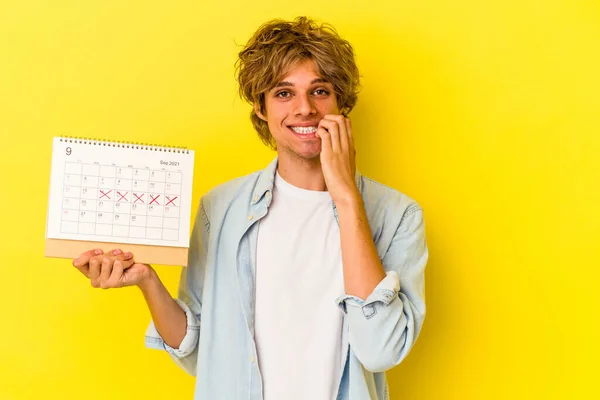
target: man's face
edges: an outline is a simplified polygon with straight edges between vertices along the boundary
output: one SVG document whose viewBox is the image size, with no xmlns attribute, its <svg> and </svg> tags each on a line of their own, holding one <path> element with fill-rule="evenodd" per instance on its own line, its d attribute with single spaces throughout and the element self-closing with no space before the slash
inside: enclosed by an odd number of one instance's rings
<svg viewBox="0 0 600 400">
<path fill-rule="evenodd" d="M 261 114 L 256 110 L 259 117 L 267 122 L 270 131 L 276 143 L 279 158 L 310 160 L 318 159 L 321 149 L 321 140 L 315 136 L 318 123 L 326 114 L 339 114 L 336 97 L 331 84 L 323 79 L 319 74 L 317 64 L 312 60 L 305 60 L 292 69 L 274 88 L 265 94 L 266 115 Z"/>
</svg>

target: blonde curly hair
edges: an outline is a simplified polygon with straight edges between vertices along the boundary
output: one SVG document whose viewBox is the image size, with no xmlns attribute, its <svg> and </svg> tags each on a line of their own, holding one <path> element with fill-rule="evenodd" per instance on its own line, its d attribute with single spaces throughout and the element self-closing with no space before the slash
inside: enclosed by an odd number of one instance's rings
<svg viewBox="0 0 600 400">
<path fill-rule="evenodd" d="M 354 51 L 350 43 L 340 37 L 334 28 L 328 24 L 319 24 L 306 17 L 299 17 L 292 21 L 277 19 L 269 21 L 259 27 L 240 53 L 235 66 L 240 97 L 253 105 L 256 104 L 262 114 L 266 116 L 265 101 L 265 94 L 274 87 L 293 68 L 300 62 L 309 59 L 315 62 L 321 75 L 331 83 L 334 89 L 339 110 L 346 116 L 355 106 L 360 86 L 359 73 L 355 60 Z M 258 117 L 253 107 L 251 113 L 251 121 L 261 140 L 272 149 L 276 149 L 276 144 L 269 130 L 267 122 Z"/>
</svg>

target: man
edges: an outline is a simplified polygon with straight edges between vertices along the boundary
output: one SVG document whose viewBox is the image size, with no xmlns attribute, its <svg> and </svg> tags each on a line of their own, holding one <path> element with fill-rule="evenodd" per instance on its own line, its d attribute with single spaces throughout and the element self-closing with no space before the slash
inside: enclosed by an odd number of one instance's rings
<svg viewBox="0 0 600 400">
<path fill-rule="evenodd" d="M 188 372 L 197 376 L 195 399 L 388 399 L 385 371 L 400 363 L 410 351 L 420 331 L 425 314 L 424 293 L 424 271 L 428 256 L 422 210 L 413 199 L 363 176 L 356 171 L 352 125 L 346 116 L 355 105 L 359 80 L 352 47 L 327 25 L 319 25 L 303 17 L 291 22 L 275 20 L 261 26 L 240 54 L 236 69 L 242 97 L 252 104 L 251 120 L 261 139 L 277 151 L 277 157 L 266 169 L 220 185 L 203 196 L 193 230 L 188 267 L 183 268 L 178 297 L 174 300 L 150 266 L 135 263 L 133 255 L 116 249 L 106 254 L 91 249 L 72 263 L 89 278 L 94 287 L 108 288 L 137 285 L 146 299 L 153 319 L 146 334 L 147 346 L 167 350 L 174 360 Z"/>
</svg>

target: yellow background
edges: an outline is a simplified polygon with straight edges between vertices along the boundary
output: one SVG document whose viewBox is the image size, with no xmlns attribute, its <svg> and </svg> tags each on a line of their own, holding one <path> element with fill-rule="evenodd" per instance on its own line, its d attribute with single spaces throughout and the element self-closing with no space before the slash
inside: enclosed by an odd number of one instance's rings
<svg viewBox="0 0 600 400">
<path fill-rule="evenodd" d="M 408 358 L 388 375 L 393 399 L 588 399 L 599 395 L 597 386 L 600 232 L 598 173 L 600 169 L 600 98 L 600 4 L 596 1 L 473 0 L 304 2 L 222 1 L 63 1 L 4 0 L 0 4 L 0 224 L 0 399 L 191 399 L 194 381 L 171 362 L 164 353 L 143 348 L 143 336 L 149 316 L 138 288 L 109 291 L 94 288 L 65 260 L 43 258 L 52 136 L 70 135 L 186 146 L 196 150 L 194 205 L 211 186 L 263 167 L 274 155 L 254 135 L 248 119 L 249 106 L 237 99 L 233 65 L 241 44 L 268 18 L 307 15 L 330 22 L 355 46 L 364 88 L 352 116 L 358 151 L 357 164 L 363 173 L 415 197 L 425 209 L 431 255 L 426 275 L 428 313 L 422 334 Z M 177 287 L 179 268 L 156 266 L 161 277 L 174 295 Z"/>
</svg>

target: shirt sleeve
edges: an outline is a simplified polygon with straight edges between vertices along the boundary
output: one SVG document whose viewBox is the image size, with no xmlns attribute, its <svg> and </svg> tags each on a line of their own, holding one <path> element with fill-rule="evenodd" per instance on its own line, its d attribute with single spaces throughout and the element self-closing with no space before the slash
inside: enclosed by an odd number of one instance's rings
<svg viewBox="0 0 600 400">
<path fill-rule="evenodd" d="M 175 300 L 185 313 L 187 322 L 186 334 L 177 350 L 166 344 L 158 332 L 152 320 L 146 330 L 145 341 L 146 348 L 165 350 L 178 365 L 191 375 L 195 375 L 197 366 L 197 353 L 199 340 L 202 305 L 201 301 L 204 283 L 206 259 L 210 229 L 210 225 L 201 199 L 198 216 L 193 228 L 189 251 L 188 266 L 182 268 L 178 296 Z"/>
<path fill-rule="evenodd" d="M 390 245 L 382 261 L 386 276 L 365 300 L 355 296 L 345 295 L 338 298 L 337 302 L 348 319 L 350 344 L 353 351 L 366 369 L 373 372 L 385 371 L 399 364 L 409 353 L 420 332 L 425 317 L 424 272 L 428 257 L 428 252 L 425 235 L 425 227 L 422 209 L 416 204 L 406 210 L 393 237 Z"/>
</svg>

